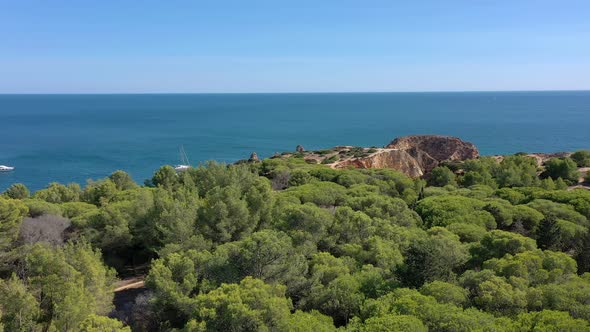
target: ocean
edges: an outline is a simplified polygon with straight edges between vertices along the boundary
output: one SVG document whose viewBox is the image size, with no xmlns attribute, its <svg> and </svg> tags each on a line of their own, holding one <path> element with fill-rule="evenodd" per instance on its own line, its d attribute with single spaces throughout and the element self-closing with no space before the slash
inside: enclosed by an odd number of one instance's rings
<svg viewBox="0 0 590 332">
<path fill-rule="evenodd" d="M 248 158 L 252 151 L 263 157 L 270 157 L 274 152 L 293 151 L 299 143 L 309 150 L 327 148 L 338 145 L 383 146 L 397 137 L 412 134 L 439 134 L 456 136 L 475 144 L 483 155 L 516 153 L 521 151 L 534 152 L 551 152 L 590 149 L 590 91 L 549 91 L 543 92 L 382 93 L 250 94 L 127 94 L 67 95 L 0 95 L 0 165 L 16 166 L 14 172 L 0 173 L 0 191 L 17 182 L 23 183 L 33 190 L 41 189 L 54 180 L 62 183 L 77 182 L 83 184 L 89 179 L 103 178 L 118 169 L 127 170 L 139 184 L 163 164 L 179 164 L 179 146 L 183 146 L 193 166 L 208 160 L 231 162 Z"/>
</svg>

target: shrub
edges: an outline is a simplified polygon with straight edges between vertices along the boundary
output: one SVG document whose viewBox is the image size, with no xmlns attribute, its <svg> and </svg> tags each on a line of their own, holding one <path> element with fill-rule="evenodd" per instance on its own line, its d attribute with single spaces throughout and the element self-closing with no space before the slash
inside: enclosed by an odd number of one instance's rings
<svg viewBox="0 0 590 332">
<path fill-rule="evenodd" d="M 553 158 L 546 162 L 545 166 L 545 170 L 543 173 L 543 177 L 549 177 L 555 180 L 561 178 L 569 184 L 577 183 L 579 178 L 579 171 L 578 173 L 576 162 L 569 158 Z"/>
<path fill-rule="evenodd" d="M 457 184 L 455 175 L 448 167 L 444 166 L 438 166 L 431 171 L 430 176 L 428 180 L 428 184 L 432 186 L 440 187 L 444 187 L 448 185 L 456 186 Z"/>
<path fill-rule="evenodd" d="M 333 163 L 339 160 L 339 156 L 337 155 L 333 155 L 335 156 L 332 156 L 328 158 L 323 160 L 322 163 L 323 164 L 328 164 Z"/>
<path fill-rule="evenodd" d="M 34 199 L 28 199 L 23 201 L 29 209 L 29 216 L 34 218 L 43 215 L 62 215 L 62 212 L 60 206 L 55 204 L 49 203 L 42 200 Z"/>
<path fill-rule="evenodd" d="M 22 183 L 18 183 L 10 186 L 4 193 L 4 195 L 10 198 L 15 199 L 24 199 L 29 197 L 30 196 L 30 192 L 28 188 L 23 184 Z"/>
<path fill-rule="evenodd" d="M 313 177 L 306 172 L 307 171 L 299 170 L 295 170 L 291 172 L 291 175 L 288 181 L 288 185 L 291 186 L 297 186 L 306 184 L 312 181 Z"/>
<path fill-rule="evenodd" d="M 569 157 L 580 167 L 590 167 L 590 151 L 586 150 L 580 150 L 575 152 Z"/>
</svg>

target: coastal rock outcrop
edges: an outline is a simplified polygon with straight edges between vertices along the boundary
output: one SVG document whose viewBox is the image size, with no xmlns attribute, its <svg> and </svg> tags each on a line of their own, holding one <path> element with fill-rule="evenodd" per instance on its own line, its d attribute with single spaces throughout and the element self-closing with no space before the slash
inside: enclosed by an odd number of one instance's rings
<svg viewBox="0 0 590 332">
<path fill-rule="evenodd" d="M 255 162 L 260 161 L 260 160 L 256 152 L 252 152 L 248 160 L 250 162 Z"/>
<path fill-rule="evenodd" d="M 346 168 L 352 166 L 356 168 L 390 168 L 398 170 L 411 177 L 421 177 L 424 173 L 423 168 L 417 160 L 406 151 L 393 149 L 377 149 L 377 151 L 365 157 L 353 158 L 337 162 L 333 164 L 333 168 Z"/>
<path fill-rule="evenodd" d="M 349 167 L 360 168 L 389 168 L 397 170 L 411 177 L 421 177 L 443 162 L 450 161 L 460 161 L 477 158 L 479 153 L 475 145 L 455 137 L 435 135 L 415 135 L 397 138 L 383 148 L 373 147 L 338 146 L 328 149 L 313 151 L 306 151 L 300 144 L 296 148 L 296 153 L 289 153 L 275 154 L 274 158 L 303 158 L 308 164 L 324 164 L 334 168 L 345 168 Z"/>
<path fill-rule="evenodd" d="M 433 135 L 414 135 L 397 138 L 387 145 L 386 148 L 397 149 L 409 151 L 414 157 L 432 159 L 439 162 L 444 161 L 454 161 L 478 158 L 479 152 L 475 145 L 469 142 L 466 142 L 458 138 L 449 136 Z"/>
<path fill-rule="evenodd" d="M 455 137 L 435 135 L 415 135 L 397 138 L 381 149 L 377 149 L 372 153 L 366 156 L 338 161 L 332 164 L 332 167 L 341 168 L 352 166 L 358 168 L 392 168 L 404 173 L 409 176 L 414 177 L 418 177 L 424 175 L 443 162 L 450 161 L 459 161 L 477 158 L 479 153 L 475 145 Z"/>
</svg>

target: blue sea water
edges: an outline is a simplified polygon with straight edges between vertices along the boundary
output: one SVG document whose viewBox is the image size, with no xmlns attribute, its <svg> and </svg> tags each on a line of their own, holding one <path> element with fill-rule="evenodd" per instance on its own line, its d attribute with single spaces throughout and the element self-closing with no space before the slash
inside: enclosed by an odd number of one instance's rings
<svg viewBox="0 0 590 332">
<path fill-rule="evenodd" d="M 13 183 L 22 182 L 34 190 L 42 188 L 52 181 L 85 183 L 88 178 L 101 178 L 118 169 L 126 170 L 140 183 L 162 165 L 179 163 L 179 146 L 183 145 L 192 164 L 210 160 L 230 162 L 246 158 L 254 151 L 261 157 L 269 157 L 275 152 L 292 151 L 298 143 L 309 149 L 320 149 L 338 145 L 383 146 L 396 137 L 412 134 L 440 134 L 456 136 L 476 144 L 483 154 L 509 154 L 521 151 L 536 152 L 570 151 L 590 147 L 590 91 L 549 92 L 390 93 L 278 94 L 159 94 L 123 95 L 0 95 L 0 164 L 15 166 L 15 172 L 0 173 L 0 191 Z"/>
</svg>

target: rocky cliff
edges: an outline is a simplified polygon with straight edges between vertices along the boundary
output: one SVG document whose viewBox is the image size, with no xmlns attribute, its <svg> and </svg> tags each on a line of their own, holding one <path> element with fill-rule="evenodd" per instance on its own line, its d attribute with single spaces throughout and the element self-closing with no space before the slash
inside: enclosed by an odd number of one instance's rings
<svg viewBox="0 0 590 332">
<path fill-rule="evenodd" d="M 331 149 L 312 151 L 307 151 L 301 146 L 297 146 L 296 152 L 290 153 L 277 154 L 272 158 L 284 158 L 297 157 L 302 158 L 309 163 L 325 164 L 333 168 L 345 168 L 349 167 L 362 168 L 392 168 L 412 177 L 421 177 L 443 162 L 448 161 L 460 161 L 479 157 L 478 149 L 471 143 L 466 142 L 454 137 L 433 135 L 415 135 L 398 138 L 382 148 L 373 147 L 369 148 L 346 146 L 338 146 Z"/>
<path fill-rule="evenodd" d="M 415 135 L 397 138 L 385 147 L 387 148 L 405 150 L 417 158 L 423 158 L 432 159 L 438 161 L 452 161 L 478 158 L 479 153 L 474 144 L 467 142 L 455 137 L 435 135 Z"/>
<path fill-rule="evenodd" d="M 420 163 L 420 162 L 405 150 L 391 149 L 375 149 L 377 151 L 366 156 L 347 159 L 337 161 L 330 165 L 334 168 L 346 168 L 351 166 L 357 168 L 390 168 L 398 170 L 412 177 L 419 177 L 425 174 L 424 168 Z"/>
<path fill-rule="evenodd" d="M 352 166 L 359 168 L 392 168 L 400 171 L 412 177 L 419 177 L 429 172 L 442 162 L 449 161 L 459 161 L 477 158 L 479 155 L 477 148 L 471 143 L 463 141 L 455 137 L 435 135 L 416 135 L 397 138 L 383 148 L 376 151 L 365 156 L 340 160 L 333 163 L 331 167 L 340 168 Z"/>
<path fill-rule="evenodd" d="M 306 150 L 299 144 L 294 152 L 275 153 L 272 158 L 303 158 L 308 164 L 324 164 L 333 168 L 389 168 L 397 170 L 411 177 L 420 177 L 428 174 L 432 169 L 445 162 L 461 161 L 479 158 L 479 152 L 475 145 L 455 137 L 436 135 L 413 135 L 394 139 L 382 148 L 372 147 L 337 146 L 330 149 L 311 151 Z M 540 167 L 548 160 L 552 158 L 561 158 L 570 156 L 571 152 L 559 152 L 557 153 L 531 153 L 522 155 L 535 159 L 536 163 Z M 490 156 L 500 162 L 506 157 L 501 155 Z M 252 157 L 248 160 L 242 160 L 237 163 L 255 162 L 257 158 Z M 582 174 L 590 172 L 590 168 L 580 168 Z"/>
</svg>

